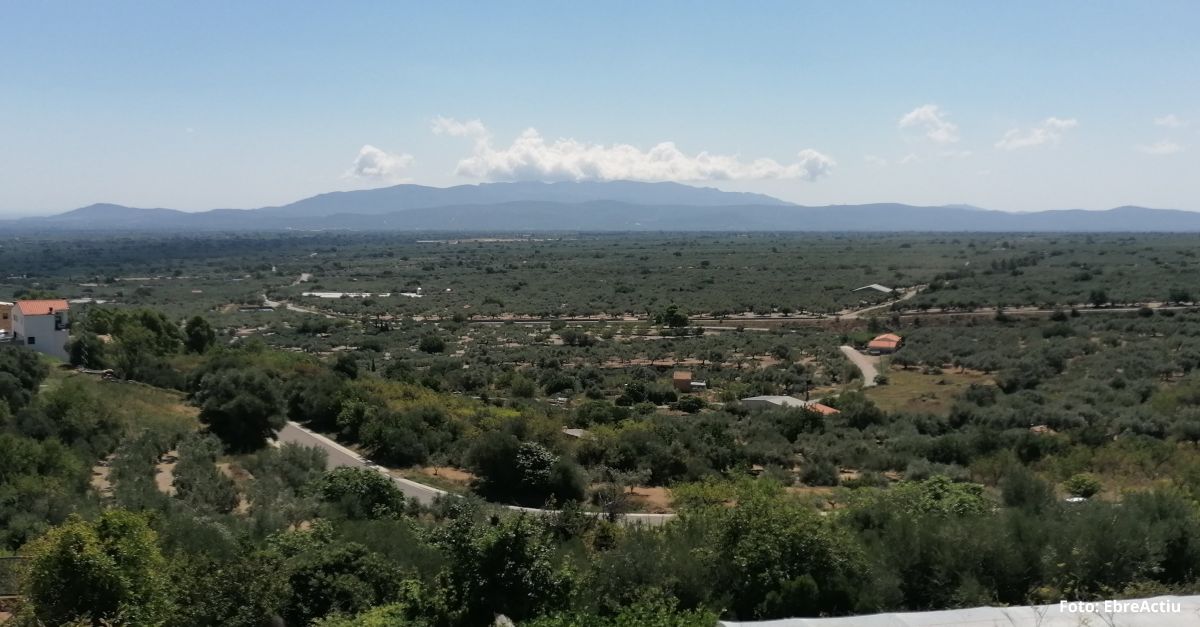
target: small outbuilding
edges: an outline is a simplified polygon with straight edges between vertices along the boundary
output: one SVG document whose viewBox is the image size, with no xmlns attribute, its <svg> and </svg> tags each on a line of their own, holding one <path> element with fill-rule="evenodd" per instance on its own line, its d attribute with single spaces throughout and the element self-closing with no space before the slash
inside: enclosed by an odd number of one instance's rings
<svg viewBox="0 0 1200 627">
<path fill-rule="evenodd" d="M 764 395 L 741 399 L 741 403 L 748 408 L 770 409 L 784 407 L 804 408 L 807 405 L 805 401 L 791 396 L 773 395 Z"/>
<path fill-rule="evenodd" d="M 886 333 L 878 336 L 869 342 L 867 346 L 869 352 L 873 354 L 889 354 L 894 352 L 899 349 L 903 342 L 902 336 L 890 333 Z"/>
<path fill-rule="evenodd" d="M 691 371 L 677 370 L 673 372 L 672 379 L 672 385 L 678 392 L 689 393 L 692 391 L 692 375 Z"/>
<path fill-rule="evenodd" d="M 838 414 L 841 411 L 816 401 L 808 403 L 807 408 L 810 410 L 826 416 Z"/>
<path fill-rule="evenodd" d="M 870 290 L 886 294 L 890 294 L 894 292 L 894 289 L 878 284 L 872 284 L 853 289 L 852 292 L 857 292 Z"/>
</svg>

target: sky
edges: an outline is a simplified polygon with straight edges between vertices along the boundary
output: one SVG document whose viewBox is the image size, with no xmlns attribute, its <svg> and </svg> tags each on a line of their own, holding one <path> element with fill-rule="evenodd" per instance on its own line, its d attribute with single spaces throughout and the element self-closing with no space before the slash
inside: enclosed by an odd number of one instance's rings
<svg viewBox="0 0 1200 627">
<path fill-rule="evenodd" d="M 664 180 L 767 194 L 805 205 L 899 202 L 927 205 L 964 204 L 1013 211 L 1134 205 L 1200 210 L 1200 2 L 900 2 L 376 2 L 112 2 L 6 2 L 0 20 L 0 216 L 50 214 L 98 202 L 189 210 L 277 205 L 327 191 L 412 183 L 438 186 L 512 180 Z"/>
</svg>

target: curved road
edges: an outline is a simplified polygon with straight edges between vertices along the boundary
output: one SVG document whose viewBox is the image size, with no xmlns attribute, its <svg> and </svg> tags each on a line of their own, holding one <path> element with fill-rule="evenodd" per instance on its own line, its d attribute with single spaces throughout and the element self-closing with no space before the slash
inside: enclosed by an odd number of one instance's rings
<svg viewBox="0 0 1200 627">
<path fill-rule="evenodd" d="M 394 475 L 386 468 L 375 463 L 328 437 L 312 431 L 290 420 L 277 434 L 278 441 L 320 448 L 327 452 L 327 468 L 345 467 L 368 468 L 374 469 L 393 479 L 404 495 L 424 505 L 430 505 L 439 497 L 457 495 Z M 625 524 L 641 524 L 653 526 L 661 525 L 673 518 L 674 514 L 629 513 L 620 515 L 620 523 Z M 541 515 L 558 513 L 557 511 L 506 505 L 507 509 Z M 592 513 L 598 517 L 603 514 Z"/>
<path fill-rule="evenodd" d="M 866 355 L 852 347 L 844 345 L 840 347 L 841 352 L 859 369 L 863 377 L 863 387 L 872 387 L 876 385 L 876 377 L 878 373 L 876 366 L 878 362 L 878 358 Z"/>
</svg>

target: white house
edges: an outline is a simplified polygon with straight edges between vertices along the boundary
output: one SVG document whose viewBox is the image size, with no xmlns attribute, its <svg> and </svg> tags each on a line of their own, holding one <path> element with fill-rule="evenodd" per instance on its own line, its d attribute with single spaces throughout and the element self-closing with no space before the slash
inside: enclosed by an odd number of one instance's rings
<svg viewBox="0 0 1200 627">
<path fill-rule="evenodd" d="M 12 328 L 13 342 L 42 353 L 64 360 L 68 359 L 67 344 L 69 340 L 69 320 L 68 315 L 69 305 L 66 300 L 27 300 L 17 302 L 12 311 Z"/>
</svg>

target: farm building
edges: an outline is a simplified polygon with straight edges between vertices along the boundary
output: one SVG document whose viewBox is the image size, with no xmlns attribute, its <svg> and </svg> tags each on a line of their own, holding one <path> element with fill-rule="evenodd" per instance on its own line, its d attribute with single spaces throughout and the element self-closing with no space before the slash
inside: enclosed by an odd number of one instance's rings
<svg viewBox="0 0 1200 627">
<path fill-rule="evenodd" d="M 765 395 L 741 399 L 741 403 L 748 408 L 766 409 L 779 408 L 805 408 L 824 415 L 840 414 L 839 410 L 814 400 L 806 401 L 791 396 L 775 395 Z"/>
<path fill-rule="evenodd" d="M 684 393 L 688 393 L 700 391 L 708 389 L 705 381 L 697 381 L 692 379 L 692 373 L 689 371 L 678 370 L 673 372 L 672 379 L 672 385 L 678 391 Z"/>
<path fill-rule="evenodd" d="M 772 395 L 764 395 L 741 399 L 741 403 L 748 408 L 770 409 L 782 407 L 789 407 L 802 408 L 806 406 L 805 401 L 790 396 Z"/>
<path fill-rule="evenodd" d="M 38 352 L 65 360 L 68 358 L 67 345 L 69 338 L 68 302 L 64 300 L 26 300 L 17 302 L 12 309 L 11 324 L 13 341 Z"/>
<path fill-rule="evenodd" d="M 889 354 L 895 352 L 902 344 L 903 340 L 900 336 L 890 333 L 886 333 L 878 336 L 869 342 L 867 346 L 869 352 L 873 354 Z"/>
<path fill-rule="evenodd" d="M 853 289 L 852 292 L 857 292 L 869 290 L 887 294 L 892 294 L 895 290 L 891 288 L 878 284 L 872 284 Z"/>
</svg>

